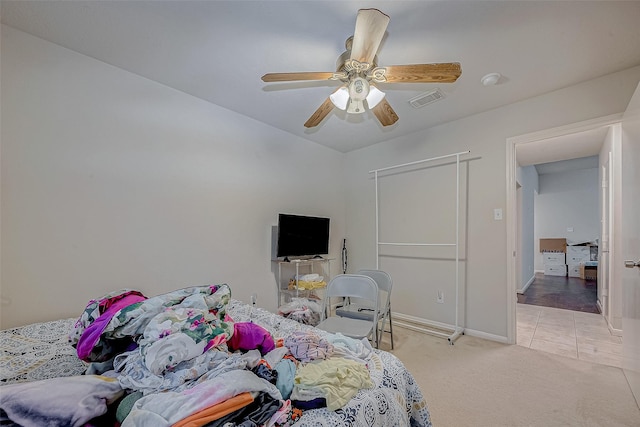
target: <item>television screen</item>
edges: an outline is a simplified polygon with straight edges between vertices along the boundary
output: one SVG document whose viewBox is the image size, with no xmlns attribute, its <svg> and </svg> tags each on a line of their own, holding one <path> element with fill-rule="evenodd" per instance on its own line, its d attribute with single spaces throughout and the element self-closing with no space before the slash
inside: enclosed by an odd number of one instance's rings
<svg viewBox="0 0 640 427">
<path fill-rule="evenodd" d="M 288 257 L 325 255 L 329 253 L 329 233 L 330 219 L 328 218 L 287 214 L 279 214 L 278 224 L 277 251 L 277 257 Z"/>
</svg>

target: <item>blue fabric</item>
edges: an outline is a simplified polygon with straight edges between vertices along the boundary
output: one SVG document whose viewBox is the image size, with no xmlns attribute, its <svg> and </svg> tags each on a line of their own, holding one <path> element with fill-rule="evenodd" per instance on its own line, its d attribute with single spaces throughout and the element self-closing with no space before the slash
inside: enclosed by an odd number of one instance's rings
<svg viewBox="0 0 640 427">
<path fill-rule="evenodd" d="M 284 400 L 289 399 L 293 389 L 296 370 L 296 367 L 294 362 L 288 359 L 283 359 L 277 363 L 275 369 L 278 373 L 277 378 L 275 385 L 281 393 Z"/>
</svg>

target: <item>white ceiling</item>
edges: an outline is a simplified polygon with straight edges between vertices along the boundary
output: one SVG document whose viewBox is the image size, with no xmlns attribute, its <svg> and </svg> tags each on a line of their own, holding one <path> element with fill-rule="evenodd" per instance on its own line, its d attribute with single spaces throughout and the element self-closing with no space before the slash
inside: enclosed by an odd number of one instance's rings
<svg viewBox="0 0 640 427">
<path fill-rule="evenodd" d="M 551 162 L 555 162 L 552 171 L 556 172 L 559 165 L 563 165 L 569 168 L 573 168 L 581 163 L 558 163 L 561 161 L 569 161 L 572 159 L 598 156 L 600 152 L 608 132 L 609 128 L 605 126 L 594 129 L 565 135 L 528 143 L 524 144 L 516 145 L 516 158 L 519 165 L 524 166 L 546 164 Z M 542 169 L 537 168 L 540 174 Z"/>
<path fill-rule="evenodd" d="M 237 112 L 274 127 L 340 151 L 346 152 L 538 95 L 640 64 L 640 2 L 636 1 L 363 1 L 21 1 L 1 0 L 2 23 Z M 392 17 L 378 54 L 380 66 L 418 63 L 461 62 L 463 76 L 454 84 L 379 84 L 401 120 L 384 129 L 370 112 L 349 116 L 335 108 L 317 128 L 307 129 L 302 125 L 339 84 L 331 81 L 265 84 L 259 78 L 268 72 L 334 71 L 337 57 L 344 51 L 345 40 L 353 34 L 357 9 L 375 7 Z M 419 109 L 409 106 L 408 99 L 437 87 L 445 93 L 445 99 Z M 487 88 L 480 83 L 481 76 L 496 71 L 504 76 L 498 85 Z"/>
<path fill-rule="evenodd" d="M 591 157 L 574 158 L 574 159 L 550 162 L 548 163 L 536 164 L 535 167 L 538 175 L 561 173 L 578 170 L 589 169 L 597 169 L 599 166 L 599 156 L 589 156 Z"/>
</svg>

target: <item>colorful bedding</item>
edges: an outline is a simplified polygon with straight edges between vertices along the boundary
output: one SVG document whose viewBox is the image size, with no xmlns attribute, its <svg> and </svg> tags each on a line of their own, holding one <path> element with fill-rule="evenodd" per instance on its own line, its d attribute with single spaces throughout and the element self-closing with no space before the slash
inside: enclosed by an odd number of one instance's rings
<svg viewBox="0 0 640 427">
<path fill-rule="evenodd" d="M 0 332 L 0 423 L 14 421 L 19 408 L 35 404 L 24 400 L 24 396 L 56 395 L 56 390 L 66 390 L 65 395 L 74 396 L 74 391 L 94 397 L 89 409 L 82 411 L 61 400 L 55 413 L 51 412 L 51 425 L 108 425 L 113 419 L 124 427 L 185 425 L 344 426 L 431 426 L 429 411 L 419 387 L 400 361 L 390 353 L 373 349 L 366 340 L 360 341 L 322 331 L 232 299 L 227 284 L 187 288 L 150 298 L 130 290 L 123 290 L 90 302 L 80 318 L 48 322 Z M 133 302 L 123 307 L 119 306 L 127 297 Z M 43 403 L 40 413 L 53 411 Z M 97 388 L 87 393 L 87 387 Z"/>
</svg>

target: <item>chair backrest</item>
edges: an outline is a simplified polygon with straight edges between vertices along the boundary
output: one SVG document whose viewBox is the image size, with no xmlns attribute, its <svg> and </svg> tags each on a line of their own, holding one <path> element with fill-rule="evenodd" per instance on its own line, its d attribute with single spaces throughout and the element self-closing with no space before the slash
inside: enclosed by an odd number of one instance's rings
<svg viewBox="0 0 640 427">
<path fill-rule="evenodd" d="M 328 306 L 332 298 L 340 297 L 357 298 L 367 301 L 371 304 L 371 307 L 379 307 L 379 289 L 375 280 L 369 276 L 356 274 L 342 274 L 334 277 L 327 286 L 325 293 L 325 297 L 323 301 L 323 308 L 322 317 L 326 315 Z M 377 310 L 375 315 L 377 319 Z"/>
<path fill-rule="evenodd" d="M 387 272 L 380 270 L 374 270 L 362 269 L 357 272 L 358 275 L 364 275 L 370 277 L 375 281 L 378 286 L 379 290 L 385 292 L 386 294 L 385 298 L 379 300 L 380 305 L 377 307 L 380 307 L 381 316 L 387 312 L 385 311 L 390 309 L 390 299 L 393 283 L 391 276 Z"/>
<path fill-rule="evenodd" d="M 380 290 L 384 291 L 390 294 L 392 289 L 393 283 L 391 277 L 387 272 L 380 270 L 372 270 L 362 269 L 357 272 L 358 275 L 365 275 L 374 279 L 376 282 Z"/>
</svg>

